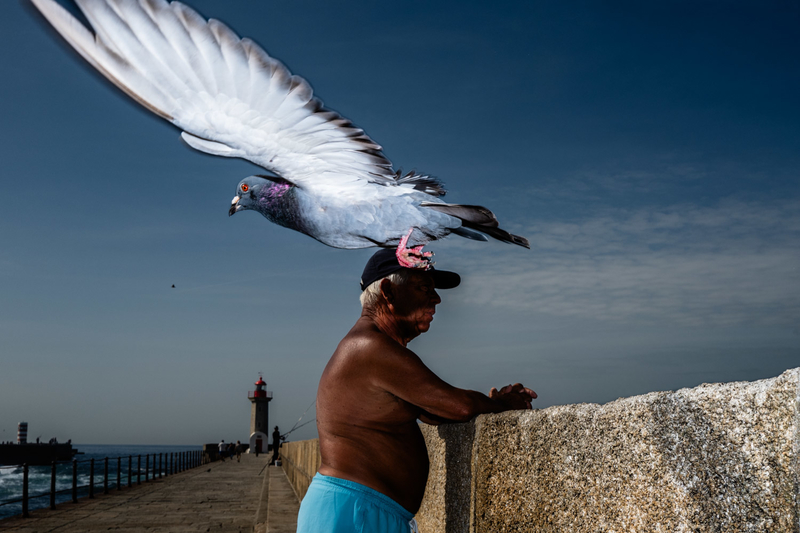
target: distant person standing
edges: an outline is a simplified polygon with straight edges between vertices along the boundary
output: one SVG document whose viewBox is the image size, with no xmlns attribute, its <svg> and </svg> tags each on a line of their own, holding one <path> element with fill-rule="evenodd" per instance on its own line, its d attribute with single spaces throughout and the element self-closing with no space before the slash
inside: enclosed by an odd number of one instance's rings
<svg viewBox="0 0 800 533">
<path fill-rule="evenodd" d="M 219 455 L 221 460 L 224 462 L 224 456 L 227 447 L 223 438 L 218 445 Z"/>
<path fill-rule="evenodd" d="M 240 462 L 242 450 L 242 446 L 240 441 L 238 440 L 237 439 L 235 450 L 236 454 L 237 462 Z"/>
<path fill-rule="evenodd" d="M 273 444 L 273 454 L 271 464 L 275 464 L 277 460 L 279 453 L 279 449 L 281 442 L 281 436 L 278 425 L 277 427 L 276 425 L 272 434 Z"/>
</svg>

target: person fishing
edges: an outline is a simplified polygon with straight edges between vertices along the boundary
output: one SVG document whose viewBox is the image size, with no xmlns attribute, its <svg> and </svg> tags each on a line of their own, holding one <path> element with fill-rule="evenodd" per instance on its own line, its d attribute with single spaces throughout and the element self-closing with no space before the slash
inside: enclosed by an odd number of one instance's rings
<svg viewBox="0 0 800 533">
<path fill-rule="evenodd" d="M 282 438 L 278 426 L 275 426 L 272 436 L 273 441 L 272 448 L 272 459 L 270 464 L 276 464 L 279 454 L 279 450 L 281 443 Z"/>
</svg>

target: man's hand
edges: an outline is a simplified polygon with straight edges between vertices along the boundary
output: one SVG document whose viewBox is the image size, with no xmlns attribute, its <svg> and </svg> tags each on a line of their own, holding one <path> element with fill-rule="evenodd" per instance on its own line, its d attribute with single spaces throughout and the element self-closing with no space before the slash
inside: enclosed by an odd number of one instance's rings
<svg viewBox="0 0 800 533">
<path fill-rule="evenodd" d="M 533 390 L 526 388 L 520 383 L 503 387 L 499 391 L 493 387 L 490 391 L 488 398 L 499 401 L 507 406 L 509 410 L 528 409 L 532 408 L 531 401 L 537 398 L 537 394 Z"/>
</svg>

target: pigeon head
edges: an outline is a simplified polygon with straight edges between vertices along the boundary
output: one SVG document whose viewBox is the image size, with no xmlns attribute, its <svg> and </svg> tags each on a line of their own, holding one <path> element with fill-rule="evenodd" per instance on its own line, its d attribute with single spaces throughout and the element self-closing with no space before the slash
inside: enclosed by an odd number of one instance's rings
<svg viewBox="0 0 800 533">
<path fill-rule="evenodd" d="M 253 175 L 242 180 L 237 186 L 235 195 L 232 200 L 229 212 L 229 217 L 242 210 L 258 210 L 258 206 L 259 198 L 265 195 L 265 189 L 268 189 L 273 182 L 260 176 Z"/>
<path fill-rule="evenodd" d="M 236 194 L 231 203 L 229 210 L 229 216 L 243 210 L 255 210 L 272 222 L 298 231 L 305 232 L 298 215 L 296 201 L 295 188 L 290 182 L 276 176 L 268 176 L 254 175 L 246 178 L 237 185 Z"/>
<path fill-rule="evenodd" d="M 253 175 L 244 179 L 237 185 L 236 194 L 232 200 L 229 212 L 229 216 L 243 210 L 255 210 L 265 215 L 274 214 L 278 205 L 283 203 L 283 196 L 293 187 L 290 183 L 280 178 L 269 178 L 265 176 Z"/>
</svg>

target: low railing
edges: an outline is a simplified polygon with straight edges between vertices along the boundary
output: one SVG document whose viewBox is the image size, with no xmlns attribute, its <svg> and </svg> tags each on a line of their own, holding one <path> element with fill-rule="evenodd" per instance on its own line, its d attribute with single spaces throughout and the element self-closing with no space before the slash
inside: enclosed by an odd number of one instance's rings
<svg viewBox="0 0 800 533">
<path fill-rule="evenodd" d="M 144 468 L 142 468 L 142 455 L 134 455 L 111 457 L 106 457 L 98 461 L 91 459 L 81 461 L 75 460 L 71 461 L 72 475 L 71 488 L 56 490 L 57 471 L 59 467 L 70 467 L 70 462 L 58 463 L 54 461 L 51 465 L 50 491 L 29 495 L 29 464 L 23 464 L 22 497 L 1 501 L 0 506 L 22 503 L 22 517 L 29 518 L 29 501 L 49 497 L 49 509 L 56 509 L 56 495 L 71 493 L 71 503 L 77 503 L 79 490 L 86 489 L 88 498 L 94 498 L 97 461 L 102 463 L 103 474 L 102 481 L 102 494 L 107 494 L 115 487 L 119 492 L 125 483 L 129 489 L 135 484 L 141 485 L 143 476 L 145 482 L 176 474 L 209 462 L 200 449 L 191 451 L 144 454 Z M 89 464 L 88 477 L 89 483 L 78 485 L 78 464 Z M 116 471 L 113 477 L 109 475 L 109 460 L 116 460 Z M 123 459 L 127 459 L 127 476 L 123 477 Z M 0 466 L 0 470 L 5 469 L 18 468 L 18 466 Z M 110 490 L 109 482 L 113 483 Z"/>
</svg>

